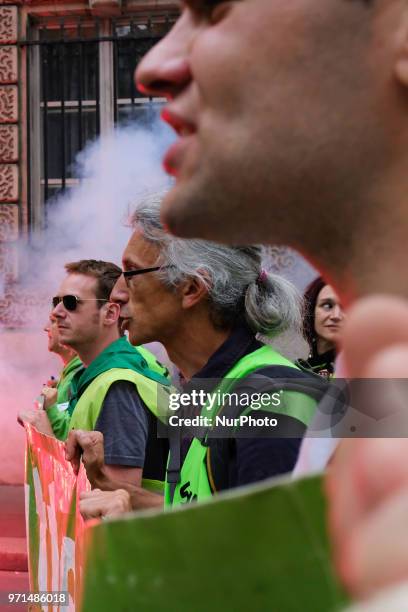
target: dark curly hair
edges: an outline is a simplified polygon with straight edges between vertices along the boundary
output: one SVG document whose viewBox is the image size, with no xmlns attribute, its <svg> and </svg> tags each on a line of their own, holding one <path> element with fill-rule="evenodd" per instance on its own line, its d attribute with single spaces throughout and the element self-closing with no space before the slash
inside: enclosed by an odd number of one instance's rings
<svg viewBox="0 0 408 612">
<path fill-rule="evenodd" d="M 309 346 L 311 349 L 313 346 L 313 342 L 316 336 L 315 327 L 315 316 L 314 314 L 318 296 L 320 292 L 328 283 L 323 278 L 319 276 L 309 284 L 305 291 L 303 299 L 303 326 L 302 324 L 303 335 Z"/>
</svg>

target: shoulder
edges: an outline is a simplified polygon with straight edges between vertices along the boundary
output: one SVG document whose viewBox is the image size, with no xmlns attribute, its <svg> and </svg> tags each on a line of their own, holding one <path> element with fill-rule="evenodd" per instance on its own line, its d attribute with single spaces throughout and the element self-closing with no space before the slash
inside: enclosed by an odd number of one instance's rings
<svg viewBox="0 0 408 612">
<path fill-rule="evenodd" d="M 240 380 L 236 388 L 248 391 L 257 392 L 265 392 L 277 390 L 282 390 L 295 391 L 307 394 L 318 400 L 327 392 L 328 386 L 328 381 L 317 375 L 291 367 L 282 365 L 270 365 L 272 366 L 261 367 Z"/>
<path fill-rule="evenodd" d="M 125 380 L 117 380 L 112 383 L 107 391 L 104 399 L 103 406 L 112 403 L 131 406 L 145 406 L 139 394 L 136 386 L 133 382 Z"/>
</svg>

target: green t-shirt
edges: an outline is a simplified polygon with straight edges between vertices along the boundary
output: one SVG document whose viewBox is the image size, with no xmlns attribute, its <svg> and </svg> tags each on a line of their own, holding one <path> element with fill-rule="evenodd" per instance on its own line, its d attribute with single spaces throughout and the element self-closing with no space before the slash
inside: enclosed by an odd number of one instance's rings
<svg viewBox="0 0 408 612">
<path fill-rule="evenodd" d="M 70 415 L 67 409 L 69 401 L 69 391 L 71 383 L 73 377 L 83 365 L 78 356 L 76 356 L 66 365 L 62 371 L 56 388 L 58 392 L 57 398 L 57 402 L 47 410 L 47 415 L 53 430 L 55 436 L 61 440 L 65 440 L 69 432 Z"/>
</svg>

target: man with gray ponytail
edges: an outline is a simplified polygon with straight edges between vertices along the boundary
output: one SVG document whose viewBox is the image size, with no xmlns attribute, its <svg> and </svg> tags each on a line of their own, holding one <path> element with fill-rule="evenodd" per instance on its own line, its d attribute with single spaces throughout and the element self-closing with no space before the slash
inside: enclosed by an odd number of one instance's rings
<svg viewBox="0 0 408 612">
<path fill-rule="evenodd" d="M 298 328 L 300 320 L 299 298 L 296 289 L 287 281 L 263 270 L 261 247 L 229 247 L 200 240 L 186 240 L 167 235 L 160 222 L 160 197 L 154 197 L 139 206 L 132 219 L 133 233 L 123 255 L 124 270 L 111 297 L 121 303 L 121 314 L 131 342 L 136 345 L 157 341 L 164 345 L 171 360 L 179 369 L 184 385 L 180 393 L 170 396 L 169 436 L 171 448 L 166 480 L 165 505 L 172 506 L 202 500 L 221 490 L 228 489 L 291 471 L 296 463 L 301 438 L 314 413 L 316 403 L 310 385 L 311 378 L 270 346 L 259 342 L 257 333 L 271 338 L 286 330 Z M 102 516 L 110 512 L 112 500 L 123 504 L 123 490 L 117 494 L 111 490 L 124 488 L 129 492 L 128 509 L 146 508 L 154 504 L 153 493 L 140 492 L 140 488 L 113 481 L 104 474 L 101 445 L 97 461 L 95 455 L 96 442 L 83 439 L 81 432 L 73 432 L 68 445 L 68 457 L 74 456 L 78 446 L 82 446 L 85 465 L 93 485 L 111 492 L 85 494 L 81 510 L 85 517 Z"/>
</svg>

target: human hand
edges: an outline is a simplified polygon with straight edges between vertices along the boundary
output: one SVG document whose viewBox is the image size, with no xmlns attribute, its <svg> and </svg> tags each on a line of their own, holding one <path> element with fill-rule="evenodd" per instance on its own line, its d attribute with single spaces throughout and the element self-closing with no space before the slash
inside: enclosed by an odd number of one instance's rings
<svg viewBox="0 0 408 612">
<path fill-rule="evenodd" d="M 58 382 L 58 381 L 54 376 L 50 376 L 50 377 L 47 381 L 44 386 L 55 388 L 57 386 Z"/>
<path fill-rule="evenodd" d="M 65 449 L 66 459 L 71 462 L 75 474 L 78 474 L 81 457 L 89 480 L 92 486 L 97 486 L 104 478 L 103 467 L 104 469 L 104 456 L 103 433 L 96 431 L 71 430 L 65 444 Z"/>
<path fill-rule="evenodd" d="M 24 422 L 28 423 L 34 427 L 38 431 L 45 434 L 50 436 L 54 436 L 54 434 L 46 413 L 44 410 L 28 409 L 27 410 L 23 410 L 18 413 L 17 421 L 24 426 Z"/>
<path fill-rule="evenodd" d="M 80 496 L 80 510 L 81 514 L 85 520 L 93 518 L 117 517 L 122 515 L 127 512 L 132 511 L 129 493 L 123 489 L 119 489 L 114 491 L 101 491 L 99 488 L 92 491 L 88 492 L 83 492 Z"/>
<path fill-rule="evenodd" d="M 346 440 L 340 445 L 327 476 L 326 486 L 329 502 L 329 525 L 333 542 L 335 561 L 341 578 L 350 592 L 358 597 L 365 597 L 384 587 L 408 578 L 408 463 L 406 459 L 408 452 L 408 440 L 403 438 Z M 408 378 L 408 305 L 402 300 L 382 296 L 361 300 L 351 312 L 345 329 L 344 342 L 345 357 L 350 376 L 363 378 Z M 390 397 L 386 399 L 390 403 L 399 401 Z"/>
<path fill-rule="evenodd" d="M 44 404 L 43 406 L 46 411 L 49 408 L 57 402 L 58 390 L 54 387 L 44 386 L 41 392 L 41 394 L 44 398 Z"/>
</svg>

